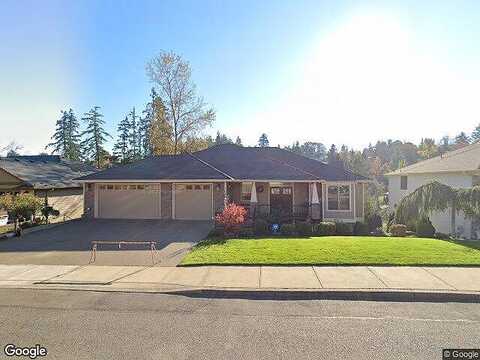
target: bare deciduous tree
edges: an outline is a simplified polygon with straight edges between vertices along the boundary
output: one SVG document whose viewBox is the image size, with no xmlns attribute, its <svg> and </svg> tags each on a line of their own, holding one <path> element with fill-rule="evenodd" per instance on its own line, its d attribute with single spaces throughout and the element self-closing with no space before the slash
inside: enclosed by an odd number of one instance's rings
<svg viewBox="0 0 480 360">
<path fill-rule="evenodd" d="M 184 147 L 181 143 L 198 136 L 205 127 L 210 125 L 215 119 L 215 111 L 211 108 L 207 108 L 207 105 L 202 97 L 197 96 L 195 84 L 191 81 L 191 69 L 189 63 L 184 60 L 178 55 L 172 52 L 161 51 L 158 55 L 147 64 L 146 69 L 151 82 L 155 84 L 159 96 L 162 100 L 165 107 L 165 115 L 166 121 L 170 124 L 172 131 L 174 154 L 178 153 Z"/>
</svg>

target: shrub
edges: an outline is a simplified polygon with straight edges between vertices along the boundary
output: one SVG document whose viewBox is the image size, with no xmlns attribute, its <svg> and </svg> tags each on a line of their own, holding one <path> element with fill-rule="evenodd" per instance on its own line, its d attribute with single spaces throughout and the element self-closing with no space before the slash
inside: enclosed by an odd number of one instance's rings
<svg viewBox="0 0 480 360">
<path fill-rule="evenodd" d="M 296 228 L 295 224 L 291 224 L 285 223 L 287 224 L 283 224 L 280 229 L 280 233 L 285 236 L 292 236 L 296 234 Z"/>
<path fill-rule="evenodd" d="M 337 222 L 336 225 L 336 235 L 347 236 L 352 235 L 353 233 L 353 224 L 345 223 L 341 222 Z"/>
<path fill-rule="evenodd" d="M 354 226 L 353 233 L 357 236 L 364 236 L 369 235 L 369 228 L 368 224 L 361 222 L 359 222 L 357 221 Z"/>
<path fill-rule="evenodd" d="M 323 236 L 330 236 L 335 235 L 336 231 L 336 224 L 333 222 L 320 222 L 320 223 L 314 226 L 314 232 L 316 235 Z"/>
<path fill-rule="evenodd" d="M 395 224 L 390 227 L 390 229 L 391 235 L 397 237 L 405 237 L 406 235 L 407 230 L 407 226 L 403 224 Z"/>
<path fill-rule="evenodd" d="M 298 235 L 301 236 L 311 236 L 312 232 L 312 226 L 310 223 L 306 222 L 300 222 L 300 221 L 295 223 L 295 229 Z"/>
<path fill-rule="evenodd" d="M 376 214 L 371 214 L 367 219 L 368 230 L 371 231 L 373 231 L 378 228 L 381 228 L 383 224 L 382 219 L 382 218 L 379 214 L 375 213 Z"/>
<path fill-rule="evenodd" d="M 262 219 L 256 219 L 254 225 L 254 231 L 255 235 L 265 235 L 269 234 L 269 225 L 267 221 Z"/>
<path fill-rule="evenodd" d="M 220 238 L 224 236 L 224 233 L 223 228 L 219 228 L 215 227 L 217 228 L 212 229 L 207 236 L 207 238 Z"/>
<path fill-rule="evenodd" d="M 371 235 L 376 236 L 380 236 L 382 237 L 387 235 L 385 234 L 384 230 L 380 227 L 376 229 L 371 232 Z"/>
<path fill-rule="evenodd" d="M 238 236 L 241 238 L 251 238 L 255 236 L 253 229 L 249 228 L 244 228 L 239 230 Z"/>
<path fill-rule="evenodd" d="M 234 233 L 237 227 L 245 221 L 246 214 L 247 212 L 245 208 L 241 206 L 236 205 L 235 203 L 231 203 L 226 206 L 220 214 L 215 217 L 216 221 L 224 226 L 224 231 L 229 234 Z"/>
<path fill-rule="evenodd" d="M 438 239 L 443 240 L 447 240 L 451 239 L 451 236 L 449 234 L 438 232 L 435 233 L 435 238 Z"/>
<path fill-rule="evenodd" d="M 416 226 L 416 230 L 417 236 L 422 237 L 433 238 L 435 235 L 435 229 L 431 222 L 429 218 L 425 217 L 418 220 Z"/>
</svg>

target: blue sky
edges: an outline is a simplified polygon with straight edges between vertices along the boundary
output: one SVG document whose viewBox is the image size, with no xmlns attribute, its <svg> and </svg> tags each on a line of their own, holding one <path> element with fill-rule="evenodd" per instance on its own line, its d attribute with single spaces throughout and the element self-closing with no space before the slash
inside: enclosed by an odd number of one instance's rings
<svg viewBox="0 0 480 360">
<path fill-rule="evenodd" d="M 462 130 L 471 131 L 480 121 L 479 91 L 480 87 L 480 2 L 476 1 L 136 1 L 5 1 L 0 2 L 0 146 L 15 140 L 29 153 L 42 151 L 52 133 L 60 110 L 71 107 L 80 115 L 94 105 L 102 106 L 109 131 L 115 136 L 116 125 L 133 106 L 143 109 L 151 86 L 145 74 L 145 63 L 162 49 L 177 52 L 190 62 L 199 92 L 217 111 L 217 122 L 208 132 L 214 134 L 217 129 L 233 137 L 240 135 L 245 143 L 253 145 L 263 131 L 267 133 L 273 145 L 309 140 L 361 147 L 382 137 L 416 141 L 425 136 L 454 135 Z"/>
</svg>

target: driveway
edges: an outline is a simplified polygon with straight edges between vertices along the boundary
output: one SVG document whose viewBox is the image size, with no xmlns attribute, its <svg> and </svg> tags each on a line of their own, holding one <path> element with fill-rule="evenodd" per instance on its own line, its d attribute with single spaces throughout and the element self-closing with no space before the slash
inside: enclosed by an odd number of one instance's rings
<svg viewBox="0 0 480 360">
<path fill-rule="evenodd" d="M 206 237 L 213 225 L 210 221 L 151 220 L 114 220 L 97 219 L 93 220 L 76 220 L 62 224 L 50 229 L 43 230 L 25 235 L 21 238 L 16 238 L 0 241 L 0 264 L 28 264 L 51 265 L 85 265 L 89 263 L 91 252 L 91 241 L 155 241 L 157 250 L 154 254 L 155 264 L 163 266 L 176 266 L 193 244 Z M 115 245 L 103 245 L 98 248 L 95 265 L 152 265 L 152 253 L 147 245 L 124 245 L 121 250 Z"/>
</svg>

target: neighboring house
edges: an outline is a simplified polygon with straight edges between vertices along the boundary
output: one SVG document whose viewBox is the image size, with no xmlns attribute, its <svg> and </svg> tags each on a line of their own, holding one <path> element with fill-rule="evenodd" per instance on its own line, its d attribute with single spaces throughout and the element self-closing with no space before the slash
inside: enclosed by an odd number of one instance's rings
<svg viewBox="0 0 480 360">
<path fill-rule="evenodd" d="M 419 187 L 432 181 L 436 181 L 455 188 L 469 188 L 476 185 L 480 185 L 480 143 L 476 143 L 454 151 L 448 152 L 440 156 L 423 161 L 417 163 L 397 170 L 386 175 L 389 181 L 388 192 L 389 190 L 389 203 L 392 210 L 394 210 L 403 197 L 412 192 Z M 431 215 L 431 219 L 432 223 L 438 232 L 450 234 L 455 233 L 466 238 L 480 238 L 478 219 L 472 221 L 464 216 L 462 212 L 453 215 L 451 209 L 448 209 L 444 212 L 437 212 Z M 452 215 L 456 217 L 456 229 L 451 229 L 451 223 Z"/>
<path fill-rule="evenodd" d="M 63 159 L 59 156 L 53 155 L 35 155 L 31 156 L 20 156 L 0 158 L 0 194 L 9 193 L 33 193 L 43 199 L 47 198 L 49 205 L 60 212 L 58 219 L 69 218 L 79 218 L 83 213 L 83 187 L 75 178 L 89 174 L 95 171 L 95 168 L 79 162 L 74 162 Z"/>
<path fill-rule="evenodd" d="M 98 172 L 77 179 L 85 184 L 85 216 L 99 218 L 211 220 L 229 202 L 245 205 L 252 216 L 274 214 L 330 220 L 349 222 L 362 221 L 364 216 L 364 199 L 366 178 L 336 167 L 278 148 L 261 148 L 243 147 L 229 144 L 216 146 L 192 154 L 168 155 L 148 158 L 135 163 Z"/>
</svg>

